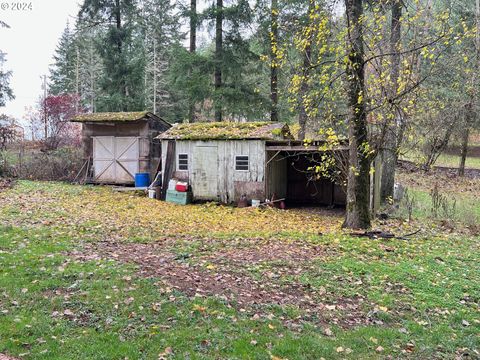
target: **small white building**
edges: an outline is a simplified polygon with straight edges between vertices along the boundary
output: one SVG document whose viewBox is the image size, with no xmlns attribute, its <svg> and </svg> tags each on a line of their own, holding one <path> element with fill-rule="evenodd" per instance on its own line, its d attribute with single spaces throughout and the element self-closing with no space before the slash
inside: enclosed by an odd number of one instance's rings
<svg viewBox="0 0 480 360">
<path fill-rule="evenodd" d="M 246 195 L 248 199 L 285 198 L 288 204 L 305 203 L 328 205 L 337 204 L 344 204 L 344 193 L 341 188 L 326 179 L 314 181 L 307 175 L 307 169 L 310 165 L 305 156 L 310 151 L 318 152 L 318 146 L 305 147 L 302 142 L 294 140 L 287 125 L 282 123 L 262 122 L 237 123 L 233 122 L 211 122 L 205 123 L 178 124 L 157 137 L 162 143 L 163 184 L 167 184 L 171 178 L 188 181 L 192 188 L 194 200 L 217 201 L 229 203 L 238 201 L 242 195 Z"/>
</svg>

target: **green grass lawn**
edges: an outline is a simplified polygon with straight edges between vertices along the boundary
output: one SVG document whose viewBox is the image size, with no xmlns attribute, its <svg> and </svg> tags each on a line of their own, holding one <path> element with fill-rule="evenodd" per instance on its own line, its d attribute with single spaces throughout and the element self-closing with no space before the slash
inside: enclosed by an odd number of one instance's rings
<svg viewBox="0 0 480 360">
<path fill-rule="evenodd" d="M 461 157 L 450 154 L 441 154 L 438 158 L 434 165 L 435 166 L 458 168 Z M 421 164 L 423 161 L 423 153 L 411 150 L 402 155 L 401 158 L 404 160 L 412 161 L 412 162 Z M 467 168 L 480 169 L 480 157 L 467 156 L 465 166 Z"/>
<path fill-rule="evenodd" d="M 113 193 L 109 188 L 21 181 L 12 189 L 0 193 L 0 353 L 25 359 L 342 359 L 392 358 L 433 359 L 478 358 L 480 349 L 480 238 L 462 230 L 443 231 L 439 220 L 428 217 L 428 192 L 420 187 L 414 190 L 419 199 L 413 224 L 396 219 L 374 225 L 393 229 L 400 234 L 421 227 L 424 231 L 408 240 L 354 238 L 340 229 L 342 214 L 309 211 L 236 209 L 210 204 L 183 207 L 159 202 L 134 195 Z M 468 192 L 459 201 L 466 207 L 480 208 Z"/>
</svg>

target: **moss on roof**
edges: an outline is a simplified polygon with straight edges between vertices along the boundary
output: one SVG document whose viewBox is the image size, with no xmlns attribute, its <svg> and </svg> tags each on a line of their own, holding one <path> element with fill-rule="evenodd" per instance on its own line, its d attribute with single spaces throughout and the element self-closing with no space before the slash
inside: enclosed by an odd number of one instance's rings
<svg viewBox="0 0 480 360">
<path fill-rule="evenodd" d="M 198 123 L 187 123 L 177 124 L 157 138 L 164 139 L 191 140 L 219 140 L 252 139 L 262 139 L 266 140 L 275 139 L 291 138 L 288 125 L 282 123 L 266 122 L 247 122 L 243 123 L 233 122 L 202 122 Z"/>
<path fill-rule="evenodd" d="M 115 112 L 95 113 L 83 114 L 77 115 L 71 119 L 72 122 L 120 122 L 137 121 L 142 119 L 146 117 L 149 112 L 145 111 L 140 112 Z"/>
</svg>

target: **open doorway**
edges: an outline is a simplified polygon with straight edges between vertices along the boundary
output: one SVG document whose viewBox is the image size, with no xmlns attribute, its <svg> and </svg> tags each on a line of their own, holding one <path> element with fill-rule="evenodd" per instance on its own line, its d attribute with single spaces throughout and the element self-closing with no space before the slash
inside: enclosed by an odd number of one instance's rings
<svg viewBox="0 0 480 360">
<path fill-rule="evenodd" d="M 287 207 L 304 207 L 321 206 L 344 207 L 346 203 L 346 198 L 345 189 L 326 178 L 319 179 L 308 169 L 314 166 L 320 161 L 321 153 L 318 151 L 295 150 L 290 146 L 288 150 L 282 150 L 279 146 L 274 150 L 267 150 L 266 183 L 266 193 L 268 198 L 285 199 Z"/>
</svg>

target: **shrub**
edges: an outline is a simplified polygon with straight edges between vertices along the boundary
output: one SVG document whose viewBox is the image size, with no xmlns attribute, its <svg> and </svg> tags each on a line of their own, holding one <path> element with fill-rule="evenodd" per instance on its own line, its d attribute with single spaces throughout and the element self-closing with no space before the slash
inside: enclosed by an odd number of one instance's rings
<svg viewBox="0 0 480 360">
<path fill-rule="evenodd" d="M 16 172 L 19 178 L 37 180 L 72 181 L 74 179 L 81 167 L 83 162 L 81 150 L 76 148 L 63 147 L 49 152 L 36 152 L 21 156 L 18 161 L 16 167 Z"/>
</svg>

